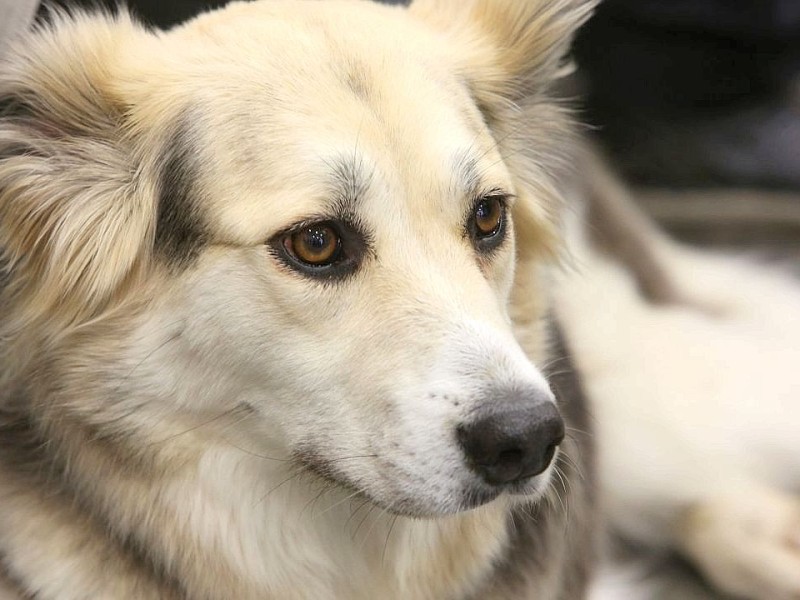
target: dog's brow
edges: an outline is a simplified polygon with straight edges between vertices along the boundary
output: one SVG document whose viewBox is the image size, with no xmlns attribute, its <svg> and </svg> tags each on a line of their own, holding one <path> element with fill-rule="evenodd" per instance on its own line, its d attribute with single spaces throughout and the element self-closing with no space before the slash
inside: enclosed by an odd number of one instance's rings
<svg viewBox="0 0 800 600">
<path fill-rule="evenodd" d="M 331 169 L 331 200 L 333 204 L 332 208 L 336 213 L 344 215 L 352 215 L 356 213 L 357 206 L 370 186 L 375 173 L 366 163 L 363 157 L 356 152 L 346 155 L 338 156 L 329 162 Z"/>
<path fill-rule="evenodd" d="M 477 159 L 470 151 L 463 151 L 456 154 L 453 160 L 453 185 L 458 194 L 462 194 L 469 198 L 473 198 L 479 195 L 481 184 L 481 179 Z"/>
</svg>

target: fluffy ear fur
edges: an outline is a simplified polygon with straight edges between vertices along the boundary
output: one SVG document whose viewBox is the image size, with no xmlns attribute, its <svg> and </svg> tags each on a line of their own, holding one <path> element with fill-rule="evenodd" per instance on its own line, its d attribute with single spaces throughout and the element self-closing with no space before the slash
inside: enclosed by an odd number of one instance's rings
<svg viewBox="0 0 800 600">
<path fill-rule="evenodd" d="M 559 180 L 574 161 L 572 154 L 576 147 L 568 111 L 551 99 L 550 90 L 557 79 L 567 73 L 565 59 L 575 32 L 590 16 L 598 0 L 415 0 L 410 8 L 411 14 L 445 36 L 454 63 L 493 132 L 499 149 L 519 185 L 519 197 L 514 210 L 517 252 L 517 273 L 512 306 L 514 320 L 527 335 L 537 331 L 537 321 L 545 309 L 537 265 L 544 259 L 558 256 L 562 248 L 559 236 L 562 192 Z M 527 347 L 527 340 L 519 339 Z"/>
<path fill-rule="evenodd" d="M 415 0 L 410 8 L 411 13 L 452 37 L 462 55 L 461 67 L 478 103 L 491 118 L 500 106 L 519 102 L 548 88 L 551 82 L 565 72 L 564 58 L 569 49 L 574 33 L 590 16 L 598 0 Z"/>
<path fill-rule="evenodd" d="M 125 107 L 115 101 L 110 88 L 108 69 L 120 44 L 140 31 L 125 17 L 55 16 L 53 23 L 34 33 L 21 48 L 11 51 L 0 67 L 0 307 L 0 363 L 11 355 L 30 353 L 41 319 L 57 315 L 65 321 L 50 331 L 79 324 L 97 313 L 135 269 L 152 228 L 151 192 L 142 188 L 131 146 L 124 130 Z"/>
</svg>

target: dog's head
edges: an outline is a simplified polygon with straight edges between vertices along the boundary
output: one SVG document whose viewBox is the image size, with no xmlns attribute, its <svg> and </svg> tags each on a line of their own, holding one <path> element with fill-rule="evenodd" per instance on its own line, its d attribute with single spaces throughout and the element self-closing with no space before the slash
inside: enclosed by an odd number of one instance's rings
<svg viewBox="0 0 800 600">
<path fill-rule="evenodd" d="M 553 177 L 567 133 L 561 111 L 548 101 L 547 90 L 560 71 L 571 33 L 588 15 L 590 3 L 578 0 L 419 0 L 408 10 L 360 2 L 277 0 L 232 5 L 165 34 L 147 32 L 125 17 L 57 17 L 16 50 L 2 71 L 0 133 L 0 246 L 4 265 L 2 335 L 5 381 L 57 372 L 60 409 L 122 437 L 154 439 L 195 421 L 209 426 L 190 430 L 201 446 L 215 415 L 242 413 L 223 432 L 284 455 L 398 513 L 432 516 L 476 506 L 503 493 L 536 494 L 546 485 L 563 426 L 547 383 L 530 358 L 542 351 L 533 335 L 524 352 L 514 334 L 510 305 L 534 329 L 546 295 L 534 275 L 555 249 Z"/>
</svg>

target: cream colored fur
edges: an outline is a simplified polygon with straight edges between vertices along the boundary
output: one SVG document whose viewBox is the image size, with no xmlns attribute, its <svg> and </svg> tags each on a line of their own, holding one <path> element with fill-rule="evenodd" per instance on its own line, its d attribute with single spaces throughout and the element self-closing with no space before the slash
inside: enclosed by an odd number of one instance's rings
<svg viewBox="0 0 800 600">
<path fill-rule="evenodd" d="M 39 598 L 509 598 L 521 595 L 508 581 L 490 580 L 495 566 L 509 559 L 511 511 L 523 501 L 539 499 L 536 525 L 550 545 L 522 584 L 531 599 L 578 597 L 583 578 L 567 565 L 589 545 L 580 476 L 560 484 L 553 467 L 534 480 L 524 497 L 507 495 L 465 513 L 461 495 L 470 478 L 447 431 L 481 402 L 476 390 L 488 384 L 523 385 L 550 393 L 541 372 L 549 359 L 543 320 L 551 291 L 596 409 L 607 512 L 613 526 L 638 542 L 681 551 L 721 588 L 746 597 L 784 599 L 798 594 L 797 422 L 798 293 L 796 284 L 742 261 L 687 251 L 664 238 L 645 219 L 634 222 L 669 282 L 670 304 L 655 305 L 640 294 L 631 270 L 591 245 L 579 220 L 567 230 L 574 262 L 561 279 L 550 279 L 551 264 L 559 253 L 560 175 L 574 146 L 563 110 L 547 96 L 574 29 L 587 17 L 591 3 L 574 0 L 417 0 L 410 12 L 359 2 L 261 1 L 211 13 L 169 33 L 148 32 L 126 17 L 62 17 L 18 44 L 1 70 L 0 92 L 12 101 L 0 124 L 0 248 L 3 261 L 0 327 L 0 416 L 6 437 L 0 462 L 0 573 Z M 357 217 L 374 230 L 375 255 L 355 284 L 334 288 L 305 280 L 276 262 L 264 243 L 287 227 L 325 212 L 333 163 L 345 156 L 371 175 Z M 499 187 L 513 194 L 513 239 L 489 261 L 476 259 L 461 226 L 470 201 L 459 178 L 459 159 L 473 159 L 482 187 Z M 159 249 L 160 198 L 173 161 L 193 177 L 176 185 L 197 228 L 198 247 L 172 260 Z M 330 472 L 313 473 L 297 457 L 325 458 Z M 579 460 L 574 439 L 565 441 L 562 455 Z M 626 191 L 612 184 L 603 192 L 624 199 Z M 579 173 L 593 179 L 606 177 L 591 167 Z"/>
<path fill-rule="evenodd" d="M 589 240 L 581 211 L 572 216 L 569 231 L 572 265 L 560 280 L 554 303 L 592 401 L 600 443 L 599 461 L 605 511 L 611 525 L 629 539 L 654 549 L 678 551 L 693 562 L 715 586 L 738 597 L 769 600 L 796 598 L 800 595 L 800 421 L 795 415 L 800 399 L 800 285 L 789 276 L 749 260 L 694 250 L 673 243 L 645 221 L 640 224 L 677 300 L 664 305 L 645 300 L 632 273 L 613 258 L 597 251 Z M 596 194 L 611 196 L 637 218 L 628 192 L 594 164 L 589 166 Z M 614 585 L 612 597 L 651 597 L 647 587 L 639 591 Z"/>
<path fill-rule="evenodd" d="M 5 459 L 0 459 L 0 553 L 6 572 L 27 592 L 41 599 L 420 598 L 511 597 L 510 584 L 489 577 L 509 551 L 511 509 L 532 500 L 549 501 L 558 517 L 537 525 L 556 546 L 524 587 L 536 599 L 574 597 L 582 580 L 565 574 L 575 556 L 588 550 L 581 496 L 574 493 L 572 520 L 558 507 L 551 466 L 524 489 L 465 512 L 474 475 L 464 466 L 452 429 L 479 407 L 486 386 L 529 387 L 555 401 L 541 370 L 548 354 L 542 323 L 548 296 L 540 275 L 557 253 L 558 173 L 569 145 L 566 118 L 546 95 L 573 30 L 588 16 L 590 2 L 479 0 L 468 3 L 419 0 L 409 12 L 366 3 L 275 0 L 231 5 L 167 33 L 148 32 L 125 16 L 59 16 L 16 46 L 0 76 L 0 91 L 10 102 L 0 128 L 0 247 L 4 261 L 0 350 Z M 329 211 L 333 165 L 345 159 L 366 181 L 353 217 L 370 229 L 373 247 L 361 270 L 340 286 L 307 279 L 280 262 L 265 243 L 287 228 Z M 490 258 L 478 258 L 462 227 L 473 200 L 458 168 L 473 162 L 479 193 L 501 188 L 512 202 L 509 240 Z M 162 241 L 180 238 L 194 226 L 197 245 L 183 254 Z M 162 217 L 164 201 L 185 212 L 176 224 Z M 307 467 L 316 461 L 326 465 L 322 474 Z M 561 452 L 575 454 L 570 439 Z M 447 25 L 459 13 L 458 29 Z"/>
</svg>

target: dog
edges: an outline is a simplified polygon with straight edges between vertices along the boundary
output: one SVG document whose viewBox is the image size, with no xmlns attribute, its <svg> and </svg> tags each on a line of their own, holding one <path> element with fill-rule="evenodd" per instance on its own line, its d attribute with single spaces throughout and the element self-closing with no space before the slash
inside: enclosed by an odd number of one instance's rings
<svg viewBox="0 0 800 600">
<path fill-rule="evenodd" d="M 554 294 L 555 311 L 590 402 L 598 445 L 598 475 L 604 524 L 646 561 L 625 559 L 622 568 L 605 569 L 592 591 L 593 600 L 690 596 L 690 592 L 662 591 L 664 558 L 677 554 L 690 563 L 716 591 L 727 597 L 774 600 L 800 597 L 800 422 L 794 415 L 800 395 L 800 381 L 795 370 L 800 361 L 800 283 L 779 269 L 747 257 L 697 250 L 672 241 L 638 210 L 631 195 L 593 150 L 583 154 L 583 177 L 571 192 L 574 211 L 566 220 L 572 266 L 559 275 Z"/>
<path fill-rule="evenodd" d="M 57 13 L 13 46 L 0 71 L 0 365 L 0 563 L 5 584 L 19 597 L 42 599 L 485 598 L 579 599 L 585 594 L 593 554 L 594 502 L 591 440 L 585 406 L 560 332 L 549 317 L 550 274 L 560 255 L 560 174 L 566 172 L 574 143 L 569 116 L 549 92 L 567 69 L 565 58 L 572 34 L 590 15 L 593 1 L 572 0 L 418 0 L 408 9 L 354 1 L 263 0 L 232 4 L 167 32 L 148 31 L 125 14 Z"/>
</svg>

